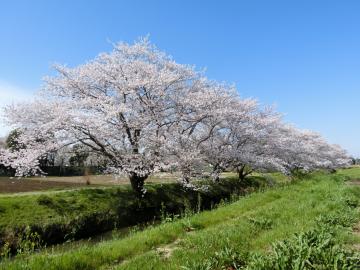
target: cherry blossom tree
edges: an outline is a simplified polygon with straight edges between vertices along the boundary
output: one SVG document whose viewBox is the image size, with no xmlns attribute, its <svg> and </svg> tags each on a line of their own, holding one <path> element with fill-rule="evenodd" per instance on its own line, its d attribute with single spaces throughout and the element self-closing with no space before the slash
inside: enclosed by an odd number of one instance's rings
<svg viewBox="0 0 360 270">
<path fill-rule="evenodd" d="M 230 167 L 237 172 L 240 181 L 243 179 L 254 171 L 273 171 L 281 169 L 281 160 L 274 155 L 273 148 L 278 139 L 274 136 L 273 132 L 281 122 L 281 116 L 271 108 L 266 108 L 253 113 L 253 117 L 248 122 L 241 125 L 236 123 L 233 127 L 233 134 L 234 132 L 232 147 L 229 155 L 231 159 Z"/>
<path fill-rule="evenodd" d="M 287 174 L 293 174 L 300 170 L 307 172 L 318 169 L 323 169 L 332 170 L 343 167 L 348 167 L 351 163 L 350 157 L 340 146 L 328 144 L 320 134 L 306 130 L 301 130 L 287 124 L 282 124 L 276 131 L 278 140 L 279 141 L 273 144 L 274 156 L 277 156 L 282 162 L 283 172 Z"/>
<path fill-rule="evenodd" d="M 73 68 L 57 65 L 55 68 L 58 73 L 57 77 L 47 78 L 44 87 L 34 102 L 14 105 L 6 108 L 5 115 L 9 124 L 22 131 L 19 141 L 27 147 L 15 152 L 3 150 L 1 154 L 1 162 L 16 168 L 18 175 L 33 174 L 39 172 L 39 161 L 47 152 L 57 150 L 69 145 L 81 143 L 109 161 L 109 171 L 128 174 L 133 190 L 141 193 L 144 182 L 150 174 L 170 165 L 168 158 L 168 145 L 175 129 L 188 123 L 185 129 L 190 133 L 205 116 L 196 116 L 193 108 L 197 107 L 197 112 L 201 111 L 202 103 L 209 105 L 215 103 L 213 94 L 204 90 L 207 80 L 191 66 L 178 64 L 168 56 L 158 50 L 145 39 L 131 45 L 123 43 L 116 45 L 111 53 L 104 53 L 86 64 Z M 34 140 L 41 137 L 41 141 Z"/>
<path fill-rule="evenodd" d="M 215 133 L 203 146 L 203 152 L 205 160 L 213 166 L 213 179 L 219 180 L 219 174 L 226 169 L 231 169 L 237 172 L 240 181 L 254 171 L 281 171 L 287 174 L 293 174 L 300 170 L 306 172 L 318 169 L 322 169 L 333 170 L 340 167 L 345 167 L 350 164 L 350 160 L 347 154 L 341 147 L 328 144 L 320 135 L 313 132 L 298 129 L 283 122 L 280 115 L 272 109 L 261 110 L 255 101 L 244 106 L 244 101 L 240 101 L 238 106 L 234 106 L 235 110 L 225 118 L 224 128 Z"/>
<path fill-rule="evenodd" d="M 229 86 L 225 84 L 220 84 L 213 81 L 203 81 L 203 85 L 199 89 L 199 91 L 194 92 L 185 99 L 182 103 L 183 108 L 187 113 L 178 118 L 182 119 L 176 126 L 171 145 L 170 156 L 174 156 L 178 170 L 182 173 L 182 181 L 188 183 L 194 176 L 197 177 L 202 174 L 202 168 L 206 166 L 204 163 L 204 149 L 208 146 L 215 134 L 224 128 L 226 124 L 226 118 L 234 112 L 234 106 L 238 98 L 236 90 L 233 86 Z"/>
<path fill-rule="evenodd" d="M 222 115 L 217 128 L 213 132 L 211 137 L 201 145 L 201 152 L 205 161 L 212 166 L 212 171 L 211 175 L 214 180 L 218 182 L 220 174 L 234 162 L 234 154 L 239 155 L 243 152 L 239 149 L 240 145 L 239 140 L 236 140 L 236 136 L 244 142 L 248 140 L 254 134 L 251 130 L 251 124 L 253 121 L 254 117 L 258 110 L 258 106 L 256 101 L 252 99 L 245 99 L 243 100 L 237 97 L 232 100 L 231 104 L 228 104 L 228 108 Z M 207 128 L 211 130 L 211 127 Z"/>
<path fill-rule="evenodd" d="M 281 117 L 272 109 L 267 108 L 261 109 L 256 101 L 251 99 L 244 100 L 238 99 L 234 101 L 232 109 L 224 119 L 223 125 L 205 145 L 202 150 L 206 161 L 212 165 L 213 170 L 212 175 L 214 180 L 219 180 L 219 174 L 226 169 L 231 169 L 237 172 L 240 180 L 242 180 L 254 170 L 275 170 L 279 169 L 279 160 L 274 157 L 270 147 L 274 140 L 271 134 L 272 130 L 280 123 Z"/>
<path fill-rule="evenodd" d="M 46 78 L 44 87 L 38 94 L 35 100 L 6 107 L 4 116 L 8 124 L 17 130 L 16 142 L 23 147 L 0 149 L 0 164 L 16 169 L 17 176 L 21 176 L 41 173 L 40 165 L 47 157 L 48 153 L 61 153 L 62 163 L 74 145 L 81 145 L 89 150 L 91 158 L 98 160 L 107 165 L 107 172 L 127 175 L 136 194 L 142 194 L 144 181 L 153 173 L 175 167 L 181 172 L 183 182 L 188 183 L 206 166 L 210 164 L 213 169 L 212 176 L 217 181 L 221 172 L 228 168 L 237 171 L 240 180 L 253 171 L 279 170 L 289 174 L 297 170 L 334 169 L 345 166 L 350 162 L 345 151 L 338 146 L 330 145 L 319 135 L 312 132 L 300 130 L 282 122 L 280 115 L 271 109 L 261 109 L 254 99 L 240 99 L 235 87 L 209 80 L 191 66 L 176 63 L 171 57 L 160 51 L 144 38 L 132 45 L 121 43 L 115 45 L 113 51 L 101 54 L 93 60 L 79 66 L 71 68 L 60 65 L 55 66 L 56 76 Z"/>
</svg>

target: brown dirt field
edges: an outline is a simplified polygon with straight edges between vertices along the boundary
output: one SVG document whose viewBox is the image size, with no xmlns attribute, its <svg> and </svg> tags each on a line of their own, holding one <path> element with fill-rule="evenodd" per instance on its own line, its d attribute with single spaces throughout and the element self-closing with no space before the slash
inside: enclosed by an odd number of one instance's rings
<svg viewBox="0 0 360 270">
<path fill-rule="evenodd" d="M 129 180 L 125 177 L 117 177 L 110 175 L 92 175 L 88 176 L 60 177 L 32 177 L 19 179 L 15 178 L 4 177 L 0 177 L 0 194 L 9 193 L 27 192 L 36 191 L 43 191 L 51 189 L 68 189 L 82 187 L 89 187 L 118 185 L 129 184 Z M 160 173 L 150 177 L 145 181 L 148 183 L 166 183 L 173 182 L 177 179 L 177 175 L 166 173 Z M 90 185 L 86 185 L 87 180 L 89 181 Z"/>
<path fill-rule="evenodd" d="M 90 179 L 89 180 L 91 184 L 102 185 L 110 185 L 129 184 L 129 179 L 125 176 L 101 175 L 91 175 L 87 176 L 83 176 L 61 177 L 31 177 L 30 179 L 45 181 L 50 181 L 70 183 L 79 183 L 81 184 L 86 183 L 86 179 Z M 177 177 L 175 174 L 165 173 L 159 173 L 149 177 L 146 181 L 148 183 L 150 182 L 155 183 L 159 183 L 174 182 Z"/>
<path fill-rule="evenodd" d="M 0 193 L 15 193 L 19 192 L 38 191 L 53 189 L 64 189 L 85 186 L 85 184 L 65 182 L 48 181 L 44 180 L 24 179 L 18 179 L 0 178 Z"/>
<path fill-rule="evenodd" d="M 351 185 L 360 185 L 360 179 L 355 179 L 353 180 L 352 180 L 348 182 L 347 183 Z"/>
</svg>

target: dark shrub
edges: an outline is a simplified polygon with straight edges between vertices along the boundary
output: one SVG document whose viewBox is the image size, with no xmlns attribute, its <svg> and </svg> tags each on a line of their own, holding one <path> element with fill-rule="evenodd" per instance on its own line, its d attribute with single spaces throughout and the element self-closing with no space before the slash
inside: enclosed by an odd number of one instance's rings
<svg viewBox="0 0 360 270">
<path fill-rule="evenodd" d="M 54 202 L 52 198 L 46 195 L 42 195 L 37 198 L 37 202 L 39 205 L 46 206 L 53 206 L 54 204 Z"/>
</svg>

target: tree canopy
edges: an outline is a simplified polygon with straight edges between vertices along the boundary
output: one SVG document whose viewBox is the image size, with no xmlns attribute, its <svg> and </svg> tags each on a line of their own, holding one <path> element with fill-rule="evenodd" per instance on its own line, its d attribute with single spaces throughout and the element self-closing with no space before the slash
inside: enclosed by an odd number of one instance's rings
<svg viewBox="0 0 360 270">
<path fill-rule="evenodd" d="M 39 162 L 47 153 L 72 148 L 68 146 L 82 145 L 93 154 L 106 160 L 108 172 L 128 175 L 134 190 L 141 194 L 144 182 L 151 173 L 174 168 L 181 172 L 183 181 L 189 183 L 201 168 L 206 165 L 212 166 L 212 177 L 218 181 L 220 172 L 228 168 L 236 169 L 241 179 L 253 170 L 278 170 L 289 173 L 299 170 L 312 170 L 321 168 L 332 169 L 349 164 L 349 159 L 345 151 L 338 146 L 328 144 L 320 135 L 309 131 L 300 130 L 282 121 L 281 115 L 270 108 L 261 108 L 255 99 L 241 99 L 234 86 L 210 80 L 192 66 L 176 63 L 171 57 L 160 51 L 145 38 L 131 45 L 124 43 L 116 44 L 112 52 L 101 54 L 93 60 L 73 68 L 60 65 L 55 66 L 56 76 L 46 78 L 44 87 L 39 92 L 35 101 L 12 105 L 5 108 L 5 117 L 8 123 L 17 130 L 16 142 L 24 147 L 0 149 L 0 163 L 15 168 L 18 176 L 41 173 Z"/>
</svg>

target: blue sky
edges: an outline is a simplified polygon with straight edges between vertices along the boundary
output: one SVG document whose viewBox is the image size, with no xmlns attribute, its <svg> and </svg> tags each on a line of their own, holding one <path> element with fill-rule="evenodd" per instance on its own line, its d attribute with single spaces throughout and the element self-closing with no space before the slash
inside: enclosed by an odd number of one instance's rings
<svg viewBox="0 0 360 270">
<path fill-rule="evenodd" d="M 353 155 L 360 156 L 359 124 L 360 106 L 360 1 L 340 0 L 279 1 L 275 0 L 223 1 L 150 1 L 108 1 L 104 0 L 80 1 L 35 1 L 2 0 L 0 4 L 0 105 L 29 98 L 41 85 L 43 76 L 52 74 L 51 65 L 56 62 L 74 66 L 93 58 L 100 52 L 112 50 L 110 42 L 123 41 L 132 42 L 141 36 L 150 35 L 150 40 L 180 63 L 194 64 L 200 68 L 206 68 L 208 77 L 236 84 L 242 97 L 256 97 L 262 104 L 275 104 L 279 112 L 285 113 L 285 119 L 302 128 L 312 129 L 321 133 L 331 142 L 340 144 Z M 5 135 L 7 127 L 0 127 L 0 135 Z"/>
</svg>

